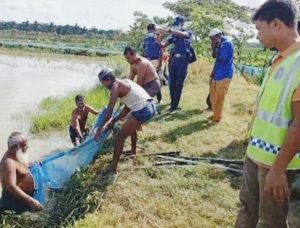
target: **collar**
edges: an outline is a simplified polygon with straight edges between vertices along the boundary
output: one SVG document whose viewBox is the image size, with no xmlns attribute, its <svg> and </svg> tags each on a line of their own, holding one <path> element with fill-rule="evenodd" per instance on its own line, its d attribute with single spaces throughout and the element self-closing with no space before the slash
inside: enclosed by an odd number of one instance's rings
<svg viewBox="0 0 300 228">
<path fill-rule="evenodd" d="M 277 58 L 281 57 L 282 58 L 284 59 L 287 58 L 287 57 L 295 52 L 300 50 L 300 39 L 298 39 L 298 40 L 290 45 L 287 49 L 282 52 L 279 52 Z"/>
</svg>

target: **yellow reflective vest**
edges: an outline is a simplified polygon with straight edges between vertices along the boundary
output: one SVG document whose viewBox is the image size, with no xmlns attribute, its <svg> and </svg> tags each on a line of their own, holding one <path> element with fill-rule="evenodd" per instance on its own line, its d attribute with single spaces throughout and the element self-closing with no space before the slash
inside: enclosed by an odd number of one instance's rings
<svg viewBox="0 0 300 228">
<path fill-rule="evenodd" d="M 263 82 L 261 89 L 259 93 L 256 114 L 250 134 L 250 142 L 247 151 L 247 156 L 253 160 L 266 165 L 272 166 L 286 138 L 288 131 L 288 129 L 293 120 L 292 105 L 292 98 L 295 91 L 300 83 L 300 50 L 288 56 L 271 74 L 269 69 Z M 287 169 L 300 169 L 300 153 L 297 153 L 289 165 Z"/>
</svg>

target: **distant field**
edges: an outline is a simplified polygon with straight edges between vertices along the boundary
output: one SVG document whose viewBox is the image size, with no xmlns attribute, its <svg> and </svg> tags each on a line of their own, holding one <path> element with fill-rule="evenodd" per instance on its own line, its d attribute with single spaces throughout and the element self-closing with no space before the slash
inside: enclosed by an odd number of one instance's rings
<svg viewBox="0 0 300 228">
<path fill-rule="evenodd" d="M 275 53 L 274 51 L 266 50 L 256 47 L 246 47 L 244 48 L 243 48 L 240 60 L 240 63 L 247 65 L 255 66 L 259 67 L 263 67 L 270 62 Z"/>
<path fill-rule="evenodd" d="M 74 35 L 58 35 L 50 33 L 46 33 L 24 32 L 11 30 L 9 31 L 0 31 L 0 46 L 11 49 L 18 49 L 42 51 L 54 53 L 71 54 L 75 55 L 98 56 L 103 56 L 107 55 L 120 54 L 123 50 L 127 43 L 116 39 L 108 39 L 100 36 Z"/>
<path fill-rule="evenodd" d="M 11 49 L 20 49 L 28 51 L 46 52 L 77 55 L 92 56 L 104 56 L 117 54 L 121 54 L 128 43 L 129 42 L 124 41 L 124 37 L 116 37 L 109 39 L 99 35 L 59 35 L 52 33 L 28 32 L 13 30 L 6 31 L 1 30 L 0 33 L 0 47 Z M 242 48 L 242 52 L 240 58 L 235 60 L 241 64 L 262 67 L 271 59 L 274 53 L 270 51 L 265 51 L 258 46 L 256 47 L 249 45 Z M 210 45 L 208 44 L 199 43 L 194 45 L 199 55 L 202 55 L 210 59 L 211 53 L 210 48 L 206 45 Z"/>
</svg>

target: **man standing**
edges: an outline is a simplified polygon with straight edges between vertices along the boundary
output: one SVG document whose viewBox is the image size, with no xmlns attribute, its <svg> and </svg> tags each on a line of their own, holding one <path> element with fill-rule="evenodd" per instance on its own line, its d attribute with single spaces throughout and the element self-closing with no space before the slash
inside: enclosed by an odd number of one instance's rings
<svg viewBox="0 0 300 228">
<path fill-rule="evenodd" d="M 157 37 L 156 28 L 155 24 L 148 24 L 147 29 L 148 33 L 146 38 L 144 39 L 143 48 L 144 49 L 143 56 L 148 59 L 152 63 L 155 68 L 160 80 L 161 86 L 162 84 L 162 49 L 159 41 L 159 37 Z M 157 94 L 157 97 L 158 103 L 161 103 L 162 99 L 161 89 Z"/>
<path fill-rule="evenodd" d="M 192 34 L 184 29 L 185 18 L 181 17 L 176 17 L 175 20 L 173 29 L 168 28 L 166 29 L 160 29 L 159 31 L 164 33 L 168 32 L 171 36 L 166 42 L 165 47 L 169 45 L 174 44 L 174 46 L 171 55 L 171 59 L 169 73 L 169 83 L 171 102 L 170 112 L 173 113 L 180 109 L 179 105 L 184 84 L 185 79 L 187 75 L 188 66 L 189 62 L 190 49 L 192 40 Z"/>
<path fill-rule="evenodd" d="M 159 93 L 160 92 L 160 88 L 161 86 L 159 78 L 155 68 L 151 62 L 147 59 L 138 55 L 136 50 L 134 48 L 130 47 L 126 47 L 124 51 L 124 55 L 127 61 L 131 66 L 129 78 L 130 79 L 134 81 L 134 80 L 137 75 L 137 78 L 136 83 L 145 89 L 150 96 L 153 97 Z"/>
<path fill-rule="evenodd" d="M 71 122 L 69 128 L 69 132 L 71 140 L 74 146 L 77 146 L 84 141 L 85 137 L 88 136 L 89 131 L 86 127 L 86 123 L 87 121 L 88 115 L 90 112 L 95 115 L 98 115 L 99 112 L 97 111 L 92 107 L 86 104 L 85 105 L 85 101 L 84 96 L 80 95 L 75 96 L 75 101 L 77 106 L 78 107 L 73 110 L 72 115 Z"/>
<path fill-rule="evenodd" d="M 104 69 L 98 75 L 99 79 L 104 86 L 110 90 L 110 99 L 105 115 L 105 120 L 103 126 L 99 127 L 95 135 L 95 140 L 98 141 L 102 131 L 106 129 L 111 129 L 114 125 L 117 122 L 129 114 L 121 130 L 116 137 L 114 148 L 112 167 L 112 172 L 117 175 L 117 168 L 120 157 L 123 151 L 124 143 L 127 137 L 136 134 L 137 136 L 137 131 L 141 126 L 143 124 L 153 118 L 156 112 L 156 106 L 153 100 L 145 90 L 140 86 L 131 80 L 129 79 L 120 80 L 115 78 L 111 71 Z M 117 99 L 119 99 L 125 106 L 118 116 L 111 118 Z"/>
<path fill-rule="evenodd" d="M 297 8 L 291 0 L 269 0 L 260 7 L 253 17 L 254 22 L 258 31 L 258 38 L 266 49 L 276 48 L 279 52 L 265 76 L 257 101 L 256 109 L 253 115 L 250 131 L 250 141 L 247 150 L 244 167 L 244 179 L 240 194 L 242 207 L 238 215 L 236 223 L 236 228 L 247 228 L 262 227 L 283 228 L 287 227 L 287 219 L 289 227 L 300 227 L 300 158 L 299 154 L 300 142 L 299 138 L 300 132 L 300 38 L 297 32 Z"/>
<path fill-rule="evenodd" d="M 152 97 L 156 96 L 161 97 L 161 85 L 159 77 L 155 67 L 154 66 L 149 60 L 145 58 L 138 55 L 136 50 L 134 48 L 130 47 L 126 47 L 124 51 L 124 55 L 127 61 L 131 66 L 129 78 L 130 79 L 134 81 L 136 76 L 137 78 L 136 82 L 139 85 Z M 131 144 L 132 148 L 130 153 L 135 154 L 136 154 L 137 136 L 136 132 L 134 132 L 134 133 L 131 137 Z"/>
<path fill-rule="evenodd" d="M 234 58 L 234 47 L 232 41 L 223 35 L 221 30 L 215 28 L 208 34 L 211 39 L 213 52 L 213 57 L 216 58 L 212 75 L 212 81 L 210 85 L 210 96 L 213 114 L 210 118 L 215 122 L 220 122 L 222 118 L 222 115 L 225 98 L 227 92 L 232 78 L 234 73 L 234 66 L 233 62 Z"/>
<path fill-rule="evenodd" d="M 26 138 L 22 133 L 18 132 L 13 132 L 8 139 L 8 150 L 4 155 L 1 161 L 0 166 L 0 179 L 2 190 L 1 206 L 5 210 L 13 210 L 20 213 L 31 210 L 36 211 L 42 210 L 42 206 L 34 197 L 35 193 L 35 184 L 32 176 L 29 171 L 28 164 L 28 142 Z"/>
</svg>

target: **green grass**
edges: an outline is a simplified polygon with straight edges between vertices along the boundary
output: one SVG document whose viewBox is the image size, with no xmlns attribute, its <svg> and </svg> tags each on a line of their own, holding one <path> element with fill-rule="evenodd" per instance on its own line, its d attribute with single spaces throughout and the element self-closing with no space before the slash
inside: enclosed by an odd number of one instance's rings
<svg viewBox="0 0 300 228">
<path fill-rule="evenodd" d="M 108 92 L 102 86 L 98 86 L 93 89 L 86 91 L 79 91 L 70 95 L 66 97 L 60 98 L 56 97 L 54 98 L 50 97 L 42 101 L 40 105 L 40 110 L 32 116 L 32 123 L 31 132 L 35 134 L 54 130 L 59 131 L 65 130 L 70 123 L 72 110 L 76 107 L 75 102 L 75 96 L 78 94 L 83 94 L 86 99 L 86 103 L 94 107 L 99 110 L 104 107 L 107 103 L 108 96 Z M 95 118 L 94 116 L 90 115 L 93 118 L 89 118 L 88 123 L 89 127 L 94 122 Z"/>
<path fill-rule="evenodd" d="M 7 227 L 18 227 L 17 222 L 27 228 L 28 218 L 32 219 L 30 227 L 74 227 L 78 228 L 121 227 L 233 227 L 235 219 L 239 207 L 238 195 L 241 178 L 234 177 L 218 169 L 204 166 L 196 166 L 188 168 L 166 169 L 153 168 L 151 158 L 140 157 L 135 160 L 121 161 L 119 167 L 120 175 L 117 181 L 112 183 L 102 177 L 101 171 L 109 166 L 112 156 L 112 141 L 108 142 L 107 149 L 108 153 L 100 157 L 87 169 L 76 174 L 60 195 L 59 193 L 54 200 L 54 206 L 49 206 L 45 212 L 40 214 L 35 220 L 29 216 L 15 217 L 4 216 L 6 223 L 12 225 Z M 223 122 L 217 125 L 212 125 L 207 122 L 207 118 L 211 113 L 204 111 L 206 107 L 205 101 L 208 90 L 208 84 L 211 67 L 207 62 L 199 61 L 191 66 L 189 77 L 185 85 L 182 102 L 183 114 L 162 115 L 144 127 L 143 131 L 139 133 L 139 146 L 145 149 L 146 153 L 180 150 L 187 156 L 202 156 L 232 158 L 243 158 L 246 147 L 244 137 L 258 88 L 252 84 L 248 84 L 242 77 L 236 76 L 231 85 L 226 100 Z M 163 113 L 167 111 L 169 102 L 167 87 L 163 89 L 164 96 L 164 104 L 159 107 Z"/>
<path fill-rule="evenodd" d="M 76 55 L 91 56 L 108 56 L 122 53 L 124 48 L 127 44 L 127 42 L 124 42 L 117 39 L 109 39 L 101 37 L 94 36 L 80 35 L 59 35 L 51 33 L 28 32 L 13 30 L 8 31 L 3 29 L 0 33 L 0 47 L 12 50 L 17 49 L 26 51 L 56 53 Z"/>
</svg>

